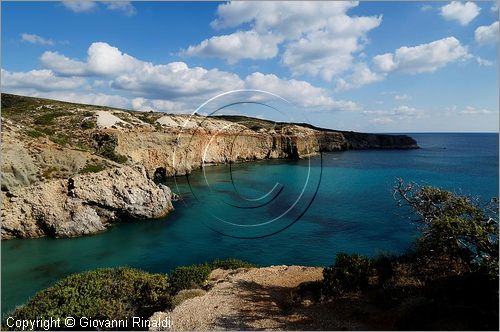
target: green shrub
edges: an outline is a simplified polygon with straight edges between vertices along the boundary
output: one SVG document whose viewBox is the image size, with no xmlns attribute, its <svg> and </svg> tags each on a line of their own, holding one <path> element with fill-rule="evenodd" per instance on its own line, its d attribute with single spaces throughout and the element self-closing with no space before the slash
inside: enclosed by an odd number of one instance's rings
<svg viewBox="0 0 500 332">
<path fill-rule="evenodd" d="M 219 260 L 217 259 L 210 264 L 212 269 L 212 270 L 217 269 L 223 269 L 225 270 L 243 268 L 249 268 L 254 267 L 256 266 L 252 264 L 238 259 L 229 259 Z"/>
<path fill-rule="evenodd" d="M 81 122 L 81 128 L 84 129 L 91 129 L 96 127 L 96 126 L 95 122 L 91 119 L 86 119 Z"/>
<path fill-rule="evenodd" d="M 53 166 L 46 168 L 42 173 L 42 177 L 46 179 L 47 179 L 51 178 L 53 173 L 58 172 L 59 170 L 57 167 Z"/>
<path fill-rule="evenodd" d="M 416 242 L 416 253 L 421 260 L 436 264 L 436 276 L 440 277 L 452 273 L 466 273 L 479 270 L 486 272 L 494 276 L 498 276 L 498 257 L 499 253 L 498 240 L 498 199 L 493 199 L 488 206 L 482 205 L 478 200 L 465 196 L 460 196 L 451 192 L 431 187 L 421 187 L 414 183 L 406 184 L 400 179 L 395 187 L 395 193 L 399 198 L 398 203 L 410 207 L 417 216 L 416 221 L 420 227 L 421 234 Z M 426 275 L 433 272 L 426 268 Z"/>
<path fill-rule="evenodd" d="M 47 112 L 43 114 L 36 117 L 34 123 L 40 125 L 45 125 L 52 124 L 54 119 L 66 115 L 64 112 L 60 111 L 47 111 Z"/>
<path fill-rule="evenodd" d="M 73 316 L 77 321 L 76 329 L 82 329 L 78 324 L 80 317 L 91 317 L 95 319 L 129 319 L 133 316 L 147 318 L 157 311 L 168 309 L 172 306 L 167 276 L 163 274 L 152 274 L 129 268 L 117 268 L 115 269 L 102 269 L 72 275 L 58 282 L 54 286 L 39 292 L 25 305 L 15 310 L 12 315 L 16 319 L 34 320 L 51 317 L 55 319 L 60 318 L 64 323 L 64 317 Z M 61 328 L 65 327 L 63 322 Z"/>
<path fill-rule="evenodd" d="M 106 168 L 105 165 L 101 164 L 86 164 L 80 171 L 81 174 L 92 173 L 96 173 L 101 171 L 105 169 Z"/>
<path fill-rule="evenodd" d="M 45 127 L 37 127 L 37 129 L 35 129 L 45 134 L 51 136 L 49 135 L 53 135 L 55 134 L 55 130 L 51 128 Z"/>
<path fill-rule="evenodd" d="M 204 284 L 212 270 L 212 268 L 209 264 L 205 263 L 203 264 L 177 267 L 170 275 L 169 279 L 172 295 L 184 289 L 201 288 Z"/>
<path fill-rule="evenodd" d="M 100 155 L 110 160 L 114 161 L 118 163 L 125 164 L 128 159 L 126 156 L 119 154 L 114 151 L 114 147 L 112 151 L 110 148 L 106 148 L 100 151 Z"/>
<path fill-rule="evenodd" d="M 215 269 L 233 269 L 254 267 L 254 265 L 238 259 L 225 259 L 223 260 L 216 260 L 211 263 L 206 263 L 194 265 L 177 267 L 170 275 L 169 280 L 172 294 L 175 294 L 181 290 L 197 288 L 203 287 L 211 272 Z"/>
<path fill-rule="evenodd" d="M 54 135 L 50 137 L 50 140 L 59 145 L 63 146 L 67 145 L 69 141 L 69 137 L 65 135 L 63 135 L 59 134 L 61 135 Z"/>
<path fill-rule="evenodd" d="M 367 288 L 371 271 L 371 262 L 368 258 L 355 254 L 350 254 L 340 253 L 336 255 L 336 261 L 334 265 L 324 269 L 323 274 L 323 294 L 326 298 L 337 295 L 341 295 L 348 292 L 359 291 Z"/>
<path fill-rule="evenodd" d="M 29 129 L 24 133 L 29 136 L 35 138 L 37 138 L 43 136 L 45 135 L 43 133 L 39 131 L 34 129 L 32 130 L 33 129 Z"/>
<path fill-rule="evenodd" d="M 183 302 L 189 299 L 194 298 L 200 296 L 202 296 L 207 293 L 204 290 L 200 289 L 184 289 L 186 290 L 181 290 L 174 296 L 172 301 L 174 306 L 178 306 L 179 305 Z"/>
</svg>

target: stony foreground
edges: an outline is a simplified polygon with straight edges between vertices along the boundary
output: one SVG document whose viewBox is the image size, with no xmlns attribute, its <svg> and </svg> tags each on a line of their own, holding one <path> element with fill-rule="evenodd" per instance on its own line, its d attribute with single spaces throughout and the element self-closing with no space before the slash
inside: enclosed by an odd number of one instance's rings
<svg viewBox="0 0 500 332">
<path fill-rule="evenodd" d="M 318 303 L 302 293 L 300 300 L 294 299 L 294 294 L 298 286 L 303 283 L 312 283 L 322 280 L 322 274 L 323 268 L 317 267 L 287 266 L 273 266 L 269 267 L 232 270 L 214 270 L 210 276 L 208 287 L 213 287 L 207 292 L 201 296 L 185 300 L 170 313 L 159 312 L 154 314 L 152 318 L 157 319 L 169 316 L 171 320 L 173 329 L 186 331 L 195 330 L 345 330 L 361 330 L 370 328 L 351 317 L 343 310 L 349 308 L 336 308 L 330 304 Z"/>
</svg>

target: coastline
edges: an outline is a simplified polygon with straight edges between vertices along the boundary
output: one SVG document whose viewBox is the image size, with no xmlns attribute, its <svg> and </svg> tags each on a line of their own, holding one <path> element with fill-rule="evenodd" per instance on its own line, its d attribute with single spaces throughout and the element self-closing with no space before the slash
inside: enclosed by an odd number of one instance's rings
<svg viewBox="0 0 500 332">
<path fill-rule="evenodd" d="M 338 131 L 300 124 L 277 123 L 245 117 L 245 125 L 240 124 L 241 117 L 207 118 L 200 116 L 171 115 L 162 113 L 132 112 L 88 105 L 81 105 L 43 99 L 2 94 L 2 137 L 3 169 L 2 194 L 3 212 L 2 239 L 48 236 L 55 237 L 71 237 L 100 232 L 125 216 L 140 218 L 159 218 L 172 210 L 170 189 L 157 184 L 174 175 L 189 174 L 192 170 L 201 168 L 203 163 L 214 165 L 272 159 L 302 159 L 323 152 L 374 149 L 418 149 L 417 142 L 409 136 L 401 135 L 395 136 Z M 140 198 L 142 194 L 133 192 L 142 186 L 150 198 Z M 117 183 L 125 194 L 112 193 Z M 140 187 L 129 184 L 131 177 Z M 74 182 L 82 182 L 75 192 Z M 162 212 L 150 212 L 148 208 Z"/>
</svg>

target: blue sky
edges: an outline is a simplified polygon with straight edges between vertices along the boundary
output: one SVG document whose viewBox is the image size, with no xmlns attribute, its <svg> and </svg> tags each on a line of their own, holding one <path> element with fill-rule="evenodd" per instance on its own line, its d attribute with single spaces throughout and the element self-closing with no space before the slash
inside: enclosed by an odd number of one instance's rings
<svg viewBox="0 0 500 332">
<path fill-rule="evenodd" d="M 103 2 L 81 1 L 49 2 L 10 2 L 2 1 L 2 91 L 20 94 L 134 109 L 181 113 L 190 113 L 206 100 L 221 93 L 236 89 L 258 89 L 278 94 L 293 103 L 313 124 L 337 129 L 380 132 L 451 131 L 498 131 L 499 114 L 498 59 L 498 7 L 495 2 L 329 2 L 309 3 L 181 2 Z"/>
</svg>

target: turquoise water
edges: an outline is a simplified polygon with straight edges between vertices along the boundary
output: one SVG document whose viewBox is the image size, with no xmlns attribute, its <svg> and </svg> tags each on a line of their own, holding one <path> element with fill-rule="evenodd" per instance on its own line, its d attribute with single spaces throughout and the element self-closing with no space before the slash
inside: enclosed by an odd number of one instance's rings
<svg viewBox="0 0 500 332">
<path fill-rule="evenodd" d="M 395 205 L 391 189 L 397 177 L 425 184 L 438 186 L 460 193 L 479 196 L 485 201 L 498 194 L 498 134 L 412 134 L 422 148 L 417 150 L 373 151 L 354 151 L 324 154 L 322 160 L 318 157 L 300 161 L 264 161 L 231 166 L 233 182 L 228 166 L 205 167 L 206 180 L 212 187 L 208 190 L 202 171 L 194 172 L 189 179 L 177 179 L 177 186 L 172 180 L 168 183 L 184 200 L 175 203 L 176 211 L 161 220 L 122 223 L 101 234 L 71 239 L 43 239 L 2 241 L 2 291 L 2 314 L 28 300 L 36 291 L 51 285 L 58 279 L 73 273 L 96 268 L 127 265 L 155 272 L 168 272 L 175 266 L 231 257 L 244 259 L 262 265 L 283 264 L 326 265 L 332 263 L 335 253 L 342 251 L 373 255 L 384 252 L 400 252 L 409 246 L 415 234 L 414 227 L 407 222 L 408 211 Z M 240 237 L 264 236 L 290 226 L 273 236 L 256 239 L 238 239 L 222 235 L 218 232 Z M 277 220 L 259 227 L 247 227 L 256 223 L 268 222 L 273 219 Z M 309 207 L 321 175 L 321 180 L 317 194 Z M 276 185 L 275 189 L 262 199 L 257 200 Z M 293 223 L 303 213 L 302 217 Z"/>
</svg>

